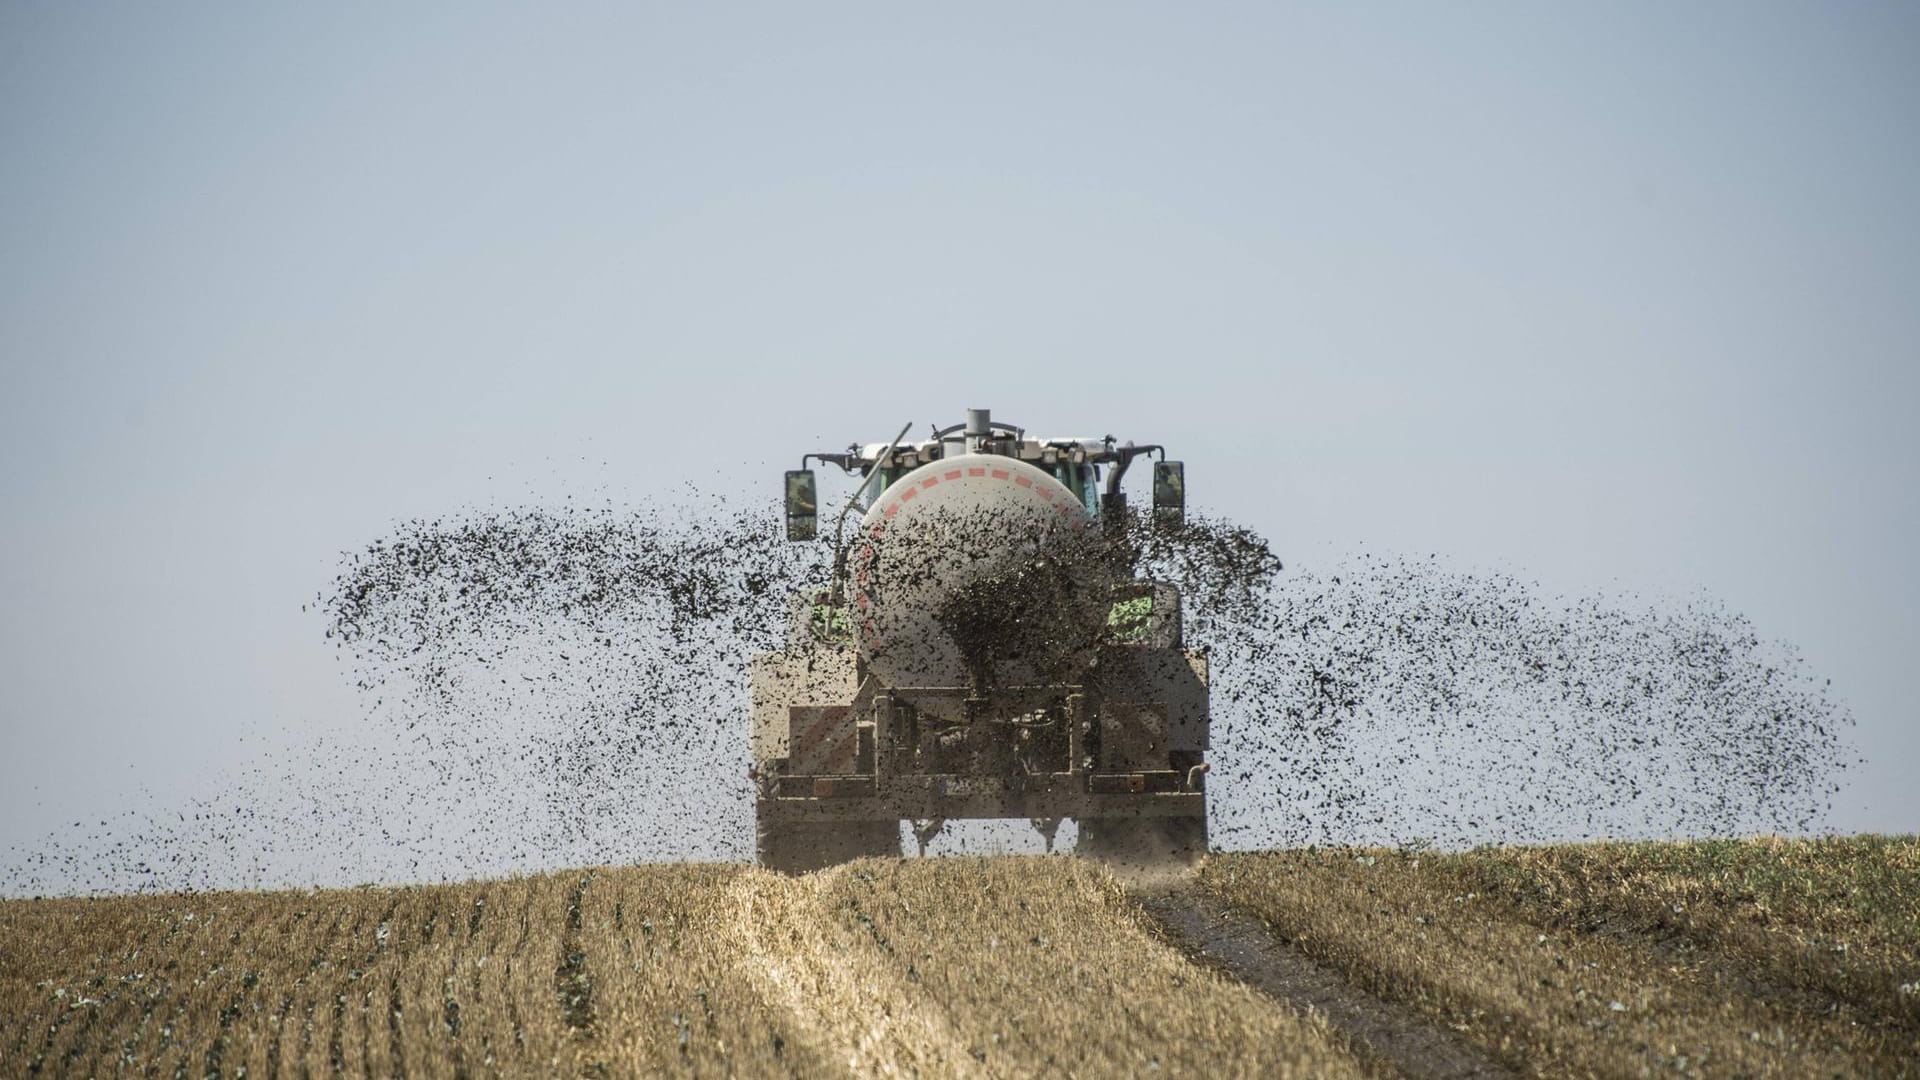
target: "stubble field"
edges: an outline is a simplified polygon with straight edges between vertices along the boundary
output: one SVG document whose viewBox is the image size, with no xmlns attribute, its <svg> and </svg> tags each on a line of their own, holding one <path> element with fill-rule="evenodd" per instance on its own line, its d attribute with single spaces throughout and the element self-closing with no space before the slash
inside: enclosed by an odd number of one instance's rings
<svg viewBox="0 0 1920 1080">
<path fill-rule="evenodd" d="M 1865 837 L 1491 849 L 1460 854 L 1343 850 L 1217 855 L 1179 882 L 1153 884 L 1154 900 L 1095 865 L 1064 857 L 864 861 L 795 880 L 741 865 L 607 867 L 496 882 L 393 888 L 0 901 L 0 1075 L 248 1077 L 369 1076 L 921 1075 L 926 1076 L 1915 1075 L 1920 1057 L 1920 840 Z M 1317 977 L 1277 992 L 1209 940 L 1234 929 Z M 1184 929 L 1165 917 L 1170 903 L 1209 913 Z"/>
</svg>

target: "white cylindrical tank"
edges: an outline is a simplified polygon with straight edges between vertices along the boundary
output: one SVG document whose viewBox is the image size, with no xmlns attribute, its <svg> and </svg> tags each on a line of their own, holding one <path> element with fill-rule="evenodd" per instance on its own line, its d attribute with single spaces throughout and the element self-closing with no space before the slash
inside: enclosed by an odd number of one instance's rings
<svg viewBox="0 0 1920 1080">
<path fill-rule="evenodd" d="M 1039 467 L 1002 455 L 969 453 L 926 463 L 890 485 L 866 513 L 850 553 L 849 584 L 856 639 L 870 671 L 889 687 L 965 686 L 986 679 L 1001 687 L 1054 681 L 1089 658 L 1105 622 L 1109 601 L 1108 572 L 1086 509 L 1070 489 Z"/>
</svg>

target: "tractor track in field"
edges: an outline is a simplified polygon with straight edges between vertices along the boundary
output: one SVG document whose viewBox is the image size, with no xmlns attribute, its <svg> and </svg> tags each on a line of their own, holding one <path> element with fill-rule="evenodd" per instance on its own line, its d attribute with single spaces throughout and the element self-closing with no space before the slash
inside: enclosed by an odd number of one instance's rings
<svg viewBox="0 0 1920 1080">
<path fill-rule="evenodd" d="M 1194 963 L 1219 972 L 1304 1013 L 1310 1008 L 1367 1054 L 1380 1059 L 1413 1080 L 1502 1080 L 1516 1076 L 1511 1069 L 1409 1007 L 1370 994 L 1277 936 L 1258 919 L 1207 895 L 1204 890 L 1190 883 L 1156 882 L 1131 886 L 1130 895 L 1155 926 Z"/>
<path fill-rule="evenodd" d="M 728 888 L 731 937 L 742 947 L 741 961 L 751 970 L 768 1006 L 794 1019 L 796 1032 L 810 1033 L 804 1050 L 824 1062 L 845 1062 L 851 1073 L 864 1075 L 973 1077 L 995 1075 L 968 1055 L 967 1042 L 943 1004 L 918 992 L 918 988 L 888 976 L 886 967 L 857 969 L 844 961 L 858 938 L 840 926 L 821 897 L 819 876 L 791 878 L 756 873 L 740 875 Z M 790 929 L 797 922 L 822 936 L 804 939 Z"/>
</svg>

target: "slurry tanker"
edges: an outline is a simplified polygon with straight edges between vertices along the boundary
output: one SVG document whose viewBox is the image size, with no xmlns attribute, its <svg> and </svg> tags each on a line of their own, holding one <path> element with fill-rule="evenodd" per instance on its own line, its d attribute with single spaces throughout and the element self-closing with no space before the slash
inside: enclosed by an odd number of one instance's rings
<svg viewBox="0 0 1920 1080">
<path fill-rule="evenodd" d="M 1184 510 L 1184 471 L 1160 446 L 1119 445 L 1113 438 L 1037 438 L 980 410 L 923 440 L 853 445 L 844 453 L 808 453 L 785 478 L 787 539 L 811 542 L 825 532 L 835 547 L 830 585 L 790 597 L 785 648 L 750 660 L 750 710 L 758 858 L 765 866 L 796 873 L 863 856 L 900 854 L 901 821 L 911 821 L 921 852 L 950 818 L 1029 819 L 1051 845 L 1062 820 L 1077 821 L 1079 853 L 1120 862 L 1190 860 L 1207 849 L 1208 662 L 1183 647 L 1180 594 L 1172 584 L 1134 578 L 1140 529 L 1177 527 Z M 837 512 L 820 513 L 813 461 L 859 476 L 855 492 Z M 1130 512 L 1120 483 L 1135 457 L 1153 458 L 1153 510 L 1145 516 Z"/>
</svg>

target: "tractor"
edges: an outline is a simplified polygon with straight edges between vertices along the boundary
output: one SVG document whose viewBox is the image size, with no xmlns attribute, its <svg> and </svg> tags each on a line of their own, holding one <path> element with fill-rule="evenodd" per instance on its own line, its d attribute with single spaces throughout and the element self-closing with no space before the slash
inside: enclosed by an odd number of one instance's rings
<svg viewBox="0 0 1920 1080">
<path fill-rule="evenodd" d="M 1136 577 L 1141 530 L 1180 528 L 1185 508 L 1184 468 L 1157 445 L 1118 444 L 1110 437 L 1041 438 L 975 408 L 965 421 L 908 442 L 906 427 L 892 440 L 802 456 L 800 469 L 785 473 L 785 530 L 789 542 L 833 542 L 830 582 L 788 598 L 784 648 L 750 659 L 749 696 L 758 860 L 770 868 L 797 874 L 865 856 L 899 856 L 906 821 L 921 853 L 950 819 L 1028 819 L 1051 848 L 1062 820 L 1077 822 L 1077 854 L 1120 863 L 1190 863 L 1207 848 L 1208 664 L 1182 641 L 1181 591 L 1171 583 Z M 853 492 L 824 531 L 814 462 L 857 477 Z M 1152 508 L 1145 515 L 1130 511 L 1121 481 L 1138 457 L 1152 458 Z"/>
</svg>

